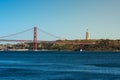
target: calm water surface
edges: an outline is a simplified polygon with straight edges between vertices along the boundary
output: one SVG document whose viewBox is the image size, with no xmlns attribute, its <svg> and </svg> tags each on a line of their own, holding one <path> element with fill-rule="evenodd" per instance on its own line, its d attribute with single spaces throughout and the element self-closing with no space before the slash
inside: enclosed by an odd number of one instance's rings
<svg viewBox="0 0 120 80">
<path fill-rule="evenodd" d="M 56 51 L 36 51 L 38 52 L 30 51 L 23 52 L 11 51 L 1 51 L 0 54 L 0 80 L 120 80 L 120 52 L 82 52 Z"/>
</svg>

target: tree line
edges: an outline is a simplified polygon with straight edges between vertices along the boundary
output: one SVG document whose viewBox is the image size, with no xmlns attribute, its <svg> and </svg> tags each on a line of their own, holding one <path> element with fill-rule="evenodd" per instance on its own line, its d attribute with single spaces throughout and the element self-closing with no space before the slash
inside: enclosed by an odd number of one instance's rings
<svg viewBox="0 0 120 80">
<path fill-rule="evenodd" d="M 120 40 L 116 40 L 104 39 L 101 39 L 97 40 L 57 40 L 51 43 L 42 42 L 37 45 L 38 46 L 38 50 L 58 50 L 56 51 L 60 50 L 58 51 L 63 50 L 78 51 L 81 49 L 81 48 L 86 51 L 119 51 L 120 49 Z M 0 48 L 11 49 L 24 49 L 33 50 L 33 43 L 18 43 L 16 44 L 11 44 L 13 45 L 9 44 L 4 44 L 6 45 L 1 44 L 0 47 Z M 84 45 L 84 48 L 83 45 L 78 44 L 81 43 L 95 43 L 91 45 Z"/>
</svg>

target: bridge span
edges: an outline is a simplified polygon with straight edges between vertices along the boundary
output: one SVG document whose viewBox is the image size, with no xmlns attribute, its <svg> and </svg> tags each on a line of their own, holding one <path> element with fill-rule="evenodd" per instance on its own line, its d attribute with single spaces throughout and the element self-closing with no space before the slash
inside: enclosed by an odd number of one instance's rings
<svg viewBox="0 0 120 80">
<path fill-rule="evenodd" d="M 17 35 L 28 31 L 31 30 L 31 29 L 30 29 L 20 32 L 13 34 L 12 34 L 5 36 L 0 37 L 0 42 L 22 42 L 29 43 L 33 43 L 33 50 L 37 51 L 35 50 L 37 50 L 37 46 L 39 46 L 36 44 L 41 43 L 51 43 L 64 44 L 78 44 L 82 46 L 82 50 L 85 44 L 86 45 L 91 45 L 96 43 L 90 42 L 65 42 L 61 43 L 60 41 L 60 43 L 56 41 L 42 41 L 37 39 L 37 27 L 33 27 L 35 28 L 31 28 L 33 29 L 33 40 L 16 40 L 8 39 L 4 39 L 4 38 Z M 59 39 L 61 38 L 57 36 L 47 32 L 38 28 L 38 30 L 39 30 L 44 33 L 50 36 L 52 36 L 56 38 L 60 38 Z"/>
</svg>

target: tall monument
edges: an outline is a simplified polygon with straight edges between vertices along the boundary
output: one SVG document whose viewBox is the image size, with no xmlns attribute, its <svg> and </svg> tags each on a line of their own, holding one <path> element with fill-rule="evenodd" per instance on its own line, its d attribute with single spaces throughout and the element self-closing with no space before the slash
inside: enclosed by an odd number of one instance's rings
<svg viewBox="0 0 120 80">
<path fill-rule="evenodd" d="M 86 35 L 86 40 L 89 40 L 90 39 L 90 35 L 88 31 L 88 30 L 87 28 Z"/>
</svg>

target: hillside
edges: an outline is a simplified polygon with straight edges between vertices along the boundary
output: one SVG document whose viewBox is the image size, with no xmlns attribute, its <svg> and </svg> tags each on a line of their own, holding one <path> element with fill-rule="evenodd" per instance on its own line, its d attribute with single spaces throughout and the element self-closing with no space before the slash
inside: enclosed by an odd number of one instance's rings
<svg viewBox="0 0 120 80">
<path fill-rule="evenodd" d="M 52 42 L 48 43 L 50 42 L 44 42 L 38 43 L 38 50 L 66 50 L 79 51 L 81 48 L 86 51 L 119 51 L 120 49 L 120 40 L 113 40 L 105 39 L 102 39 L 98 40 L 58 40 L 51 43 Z M 18 49 L 25 49 L 32 50 L 33 44 L 31 43 L 18 43 L 16 44 L 1 44 L 0 47 L 1 50 Z M 92 43 L 90 44 L 86 44 L 84 43 Z M 85 44 L 85 45 L 81 45 L 84 44 Z"/>
</svg>

